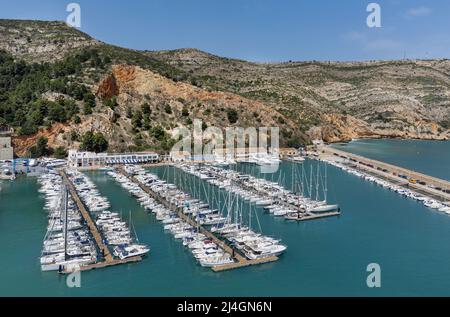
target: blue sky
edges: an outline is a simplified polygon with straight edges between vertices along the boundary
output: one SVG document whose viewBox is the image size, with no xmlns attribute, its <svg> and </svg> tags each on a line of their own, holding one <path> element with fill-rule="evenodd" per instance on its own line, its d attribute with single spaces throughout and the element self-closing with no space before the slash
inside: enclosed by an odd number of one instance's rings
<svg viewBox="0 0 450 317">
<path fill-rule="evenodd" d="M 195 47 L 218 55 L 256 61 L 319 60 L 341 60 L 402 59 L 406 53 L 406 58 L 450 58 L 450 0 L 370 0 L 225 0 L 127 0 L 77 0 L 73 1 L 55 0 L 0 0 L 0 18 L 18 19 L 67 20 L 66 5 L 75 1 L 81 5 L 81 30 L 103 41 L 128 48 L 153 50 Z M 381 4 L 382 28 L 368 28 L 366 22 L 367 15 L 366 8 L 371 1 Z"/>
</svg>

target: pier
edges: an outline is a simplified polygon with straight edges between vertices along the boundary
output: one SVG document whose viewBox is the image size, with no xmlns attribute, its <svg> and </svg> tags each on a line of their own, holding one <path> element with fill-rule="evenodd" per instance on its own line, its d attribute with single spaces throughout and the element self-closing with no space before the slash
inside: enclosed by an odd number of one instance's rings
<svg viewBox="0 0 450 317">
<path fill-rule="evenodd" d="M 290 204 L 282 199 L 278 198 L 277 197 L 276 202 L 286 208 L 295 210 L 299 217 L 285 218 L 289 220 L 301 221 L 314 220 L 333 217 L 338 216 L 342 213 L 339 211 L 328 212 L 318 213 L 314 213 L 306 210 L 296 205 Z M 260 192 L 253 188 L 240 181 L 236 181 L 241 187 L 253 193 L 261 196 L 261 192 Z"/>
<path fill-rule="evenodd" d="M 324 146 L 319 148 L 319 158 L 328 159 L 342 162 L 348 166 L 380 178 L 393 184 L 398 185 L 418 193 L 437 200 L 444 203 L 450 203 L 450 182 L 421 173 L 387 163 L 371 159 L 365 157 L 340 150 L 328 146 Z M 434 188 L 430 187 L 431 184 Z M 441 190 L 435 189 L 440 188 Z"/>
<path fill-rule="evenodd" d="M 80 266 L 77 270 L 82 271 L 90 270 L 100 268 L 141 261 L 142 257 L 138 256 L 122 260 L 114 258 L 110 251 L 108 247 L 103 241 L 102 237 L 95 223 L 92 219 L 88 211 L 78 195 L 74 186 L 72 182 L 68 178 L 64 170 L 60 170 L 60 174 L 63 178 L 64 182 L 68 185 L 69 191 L 70 194 L 82 216 L 87 225 L 89 230 L 95 241 L 98 248 L 103 255 L 104 261 L 98 262 L 84 266 Z M 70 268 L 66 268 L 60 273 L 71 273 Z"/>
<path fill-rule="evenodd" d="M 226 252 L 230 254 L 236 262 L 222 265 L 214 266 L 211 269 L 216 272 L 230 270 L 250 266 L 277 261 L 278 257 L 275 256 L 252 260 L 250 260 L 241 255 L 239 251 L 220 239 L 215 235 L 183 212 L 183 207 L 178 207 L 174 206 L 154 192 L 149 188 L 143 184 L 132 175 L 128 174 L 123 168 L 119 168 L 119 172 L 140 186 L 140 188 L 150 195 L 154 199 L 169 209 L 175 211 L 182 220 L 195 228 L 198 228 L 199 232 L 203 234 L 209 238 Z"/>
<path fill-rule="evenodd" d="M 336 216 L 338 216 L 341 214 L 340 210 L 330 212 L 314 213 L 293 204 L 291 204 L 279 197 L 274 197 L 273 200 L 278 204 L 288 209 L 293 210 L 299 215 L 296 217 L 287 218 L 285 219 L 299 221 L 314 220 Z M 245 181 L 237 179 L 230 178 L 231 182 L 233 182 L 236 186 L 254 194 L 260 197 L 266 197 L 266 193 L 259 191 L 255 188 L 247 185 Z M 224 177 L 212 170 L 210 170 L 209 173 L 213 173 L 214 177 L 220 181 L 225 182 L 229 178 Z M 241 175 L 249 176 L 250 177 L 255 177 L 252 175 L 248 175 L 237 172 Z M 173 165 L 184 172 L 179 166 Z M 199 176 L 195 175 L 194 176 L 201 179 Z"/>
<path fill-rule="evenodd" d="M 287 220 L 300 221 L 316 220 L 317 219 L 327 218 L 331 217 L 340 216 L 341 213 L 338 211 L 333 211 L 335 212 L 317 213 L 318 214 L 312 213 L 307 213 L 299 214 L 298 217 L 292 217 L 286 218 Z"/>
</svg>

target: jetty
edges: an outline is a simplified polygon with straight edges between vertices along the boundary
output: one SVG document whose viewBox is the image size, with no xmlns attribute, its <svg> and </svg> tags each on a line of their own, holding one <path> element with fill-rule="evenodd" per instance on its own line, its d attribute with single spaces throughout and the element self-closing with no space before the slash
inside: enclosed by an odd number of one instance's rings
<svg viewBox="0 0 450 317">
<path fill-rule="evenodd" d="M 87 225 L 89 230 L 95 241 L 97 247 L 100 251 L 103 256 L 103 261 L 97 262 L 96 263 L 83 266 L 81 266 L 76 270 L 83 271 L 90 270 L 98 268 L 102 268 L 122 264 L 137 262 L 142 260 L 142 257 L 138 256 L 129 258 L 122 260 L 115 258 L 111 253 L 107 245 L 103 241 L 103 239 L 97 227 L 90 214 L 78 195 L 75 188 L 73 184 L 67 176 L 64 170 L 60 170 L 59 172 L 62 177 L 64 181 L 68 186 L 69 192 L 76 205 L 80 212 L 84 220 Z M 69 268 L 65 268 L 61 273 L 70 273 L 73 271 Z"/>
<path fill-rule="evenodd" d="M 316 220 L 317 219 L 327 218 L 331 217 L 340 216 L 340 211 L 334 211 L 332 212 L 316 213 L 307 212 L 303 213 L 299 213 L 297 216 L 287 217 L 286 218 L 287 220 L 300 221 Z"/>
<path fill-rule="evenodd" d="M 348 166 L 380 178 L 393 184 L 398 185 L 418 193 L 437 200 L 444 203 L 450 203 L 450 182 L 445 180 L 441 179 L 408 169 L 391 164 L 371 159 L 327 146 L 323 146 L 319 148 L 318 159 L 328 159 L 342 162 Z"/>
<path fill-rule="evenodd" d="M 183 207 L 179 207 L 175 206 L 168 201 L 162 198 L 156 193 L 142 183 L 132 175 L 126 172 L 122 167 L 117 170 L 123 175 L 127 177 L 135 183 L 139 185 L 142 190 L 143 190 L 159 203 L 163 205 L 167 208 L 175 211 L 182 220 L 190 225 L 209 238 L 221 248 L 232 256 L 235 262 L 227 264 L 214 266 L 210 268 L 216 272 L 230 270 L 249 266 L 272 262 L 277 261 L 279 258 L 275 256 L 268 257 L 252 260 L 248 259 L 240 253 L 240 251 L 228 244 L 194 220 L 183 212 Z"/>
<path fill-rule="evenodd" d="M 290 210 L 294 211 L 298 215 L 290 217 L 286 216 L 284 217 L 288 220 L 295 220 L 299 221 L 314 220 L 332 217 L 341 215 L 340 209 L 332 211 L 326 212 L 312 212 L 294 204 L 289 203 L 280 197 L 273 197 L 273 202 Z M 208 170 L 208 174 L 212 174 L 215 178 L 222 182 L 229 180 L 237 187 L 242 189 L 259 197 L 267 197 L 267 193 L 247 184 L 245 180 L 222 175 L 213 169 Z M 255 177 L 248 174 L 244 174 L 236 171 L 235 172 L 242 176 L 251 177 Z M 180 166 L 174 165 L 177 168 L 181 170 L 186 173 Z M 196 174 L 190 173 L 200 179 L 202 178 Z M 212 183 L 214 186 L 218 187 L 218 184 Z"/>
<path fill-rule="evenodd" d="M 296 217 L 285 217 L 285 219 L 290 220 L 302 221 L 313 220 L 328 218 L 336 216 L 340 216 L 341 214 L 340 210 L 330 212 L 314 213 L 307 210 L 298 206 L 291 204 L 281 199 L 276 198 L 276 202 L 280 205 L 284 206 L 286 208 L 294 210 L 298 213 Z M 243 181 L 236 181 L 241 187 L 257 195 L 261 195 L 261 192 L 258 191 L 251 187 L 246 185 Z"/>
</svg>

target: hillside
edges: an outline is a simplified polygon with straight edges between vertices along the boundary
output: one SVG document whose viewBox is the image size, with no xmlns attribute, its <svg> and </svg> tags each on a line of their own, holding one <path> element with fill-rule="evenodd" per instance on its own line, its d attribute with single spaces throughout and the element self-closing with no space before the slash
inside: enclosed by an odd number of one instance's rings
<svg viewBox="0 0 450 317">
<path fill-rule="evenodd" d="M 412 138 L 427 138 L 436 139 L 447 138 L 450 125 L 450 60 L 349 62 L 297 62 L 275 63 L 250 63 L 245 61 L 221 58 L 193 49 L 182 49 L 173 51 L 149 52 L 146 54 L 198 76 L 200 86 L 229 91 L 250 98 L 262 101 L 289 117 L 296 118 L 300 128 L 306 131 L 310 129 L 312 125 L 323 126 L 325 129 L 314 129 L 309 132 L 323 132 L 325 138 L 331 141 L 367 135 Z M 352 122 L 351 127 L 346 122 Z"/>
<path fill-rule="evenodd" d="M 60 22 L 0 20 L 0 77 L 0 123 L 14 126 L 17 135 L 14 139 L 17 155 L 24 155 L 40 136 L 47 136 L 50 146 L 77 147 L 84 132 L 91 130 L 101 131 L 109 141 L 111 150 L 121 151 L 150 149 L 167 151 L 175 141 L 170 138 L 171 129 L 181 125 L 190 126 L 195 118 L 202 119 L 206 126 L 280 126 L 282 145 L 296 145 L 319 137 L 331 142 L 360 137 L 392 137 L 434 139 L 447 139 L 450 134 L 450 62 L 446 60 L 354 62 L 350 63 L 292 62 L 280 63 L 255 63 L 219 57 L 194 49 L 183 49 L 172 51 L 136 51 L 105 44 Z"/>
<path fill-rule="evenodd" d="M 40 21 L 4 20 L 0 20 L 0 50 L 4 50 L 28 62 L 40 62 L 42 61 L 49 62 L 55 59 L 61 59 L 72 50 L 98 45 L 100 43 L 86 34 L 57 21 L 52 22 Z"/>
</svg>

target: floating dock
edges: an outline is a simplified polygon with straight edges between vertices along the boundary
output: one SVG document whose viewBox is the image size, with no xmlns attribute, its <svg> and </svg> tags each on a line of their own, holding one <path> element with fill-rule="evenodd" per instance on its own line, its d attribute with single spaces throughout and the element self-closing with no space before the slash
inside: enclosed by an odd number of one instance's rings
<svg viewBox="0 0 450 317">
<path fill-rule="evenodd" d="M 338 211 L 333 211 L 335 212 L 317 213 L 318 214 L 310 213 L 306 213 L 303 215 L 299 215 L 298 217 L 286 218 L 287 220 L 298 221 L 306 221 L 319 219 L 324 218 L 332 217 L 336 216 L 340 216 L 340 212 Z"/>
<path fill-rule="evenodd" d="M 316 213 L 310 212 L 300 207 L 286 202 L 277 197 L 276 202 L 291 210 L 295 210 L 299 215 L 299 217 L 295 217 L 287 219 L 288 220 L 304 221 L 309 220 L 314 220 L 323 218 L 327 218 L 335 216 L 340 216 L 341 212 L 339 208 L 337 211 L 329 212 Z M 245 190 L 251 192 L 256 195 L 263 197 L 267 195 L 260 191 L 259 191 L 252 187 L 247 185 L 244 181 L 240 180 L 232 179 L 232 181 Z M 214 176 L 224 182 L 226 179 L 225 177 L 221 176 L 216 172 Z M 247 176 L 246 174 L 238 173 L 241 175 Z M 184 172 L 184 171 L 175 165 L 176 167 Z M 193 176 L 199 178 L 199 177 L 195 175 Z M 250 175 L 249 175 L 248 176 L 255 177 Z"/>
<path fill-rule="evenodd" d="M 198 223 L 193 219 L 184 213 L 182 207 L 177 207 L 169 203 L 167 200 L 163 199 L 149 188 L 143 184 L 132 175 L 128 174 L 123 168 L 118 169 L 122 174 L 130 179 L 137 184 L 154 199 L 168 208 L 176 212 L 181 219 L 192 226 L 199 229 L 199 232 L 203 234 L 209 238 L 226 252 L 230 254 L 234 258 L 235 262 L 211 267 L 212 270 L 216 272 L 230 270 L 249 266 L 272 262 L 277 261 L 279 258 L 275 256 L 252 260 L 250 260 L 240 254 L 239 250 L 236 249 L 229 245 L 214 234 Z"/>
<path fill-rule="evenodd" d="M 79 197 L 72 182 L 68 178 L 64 170 L 60 170 L 60 174 L 63 178 L 64 182 L 68 185 L 70 195 L 71 195 L 88 227 L 88 228 L 94 239 L 98 248 L 102 254 L 104 261 L 98 262 L 84 266 L 80 266 L 79 271 L 84 271 L 93 269 L 100 268 L 141 261 L 142 257 L 138 256 L 122 260 L 114 258 L 106 244 L 104 244 L 102 237 L 95 223 L 92 219 L 89 213 L 84 204 Z M 73 272 L 69 269 L 65 269 L 60 273 L 70 273 Z"/>
<path fill-rule="evenodd" d="M 338 216 L 342 213 L 339 211 L 316 213 L 310 212 L 303 209 L 298 206 L 294 205 L 292 205 L 278 198 L 277 202 L 285 207 L 289 209 L 292 209 L 297 211 L 299 215 L 299 217 L 295 218 L 285 218 L 288 220 L 301 221 L 314 220 L 331 217 Z M 261 193 L 254 189 L 242 183 L 240 185 L 245 189 L 259 195 L 261 195 Z"/>
<path fill-rule="evenodd" d="M 82 266 L 81 266 L 76 270 L 79 271 L 84 271 L 107 267 L 114 266 L 122 264 L 126 264 L 138 262 L 142 260 L 142 257 L 138 256 L 134 257 L 132 257 L 122 260 L 118 259 L 114 259 L 110 261 L 106 261 L 98 262 L 93 264 Z M 66 269 L 61 273 L 71 273 L 70 269 Z"/>
</svg>

